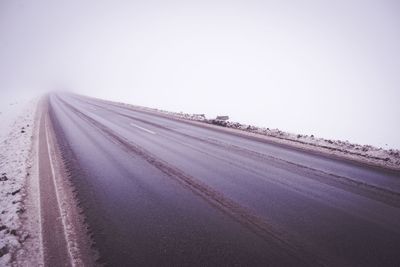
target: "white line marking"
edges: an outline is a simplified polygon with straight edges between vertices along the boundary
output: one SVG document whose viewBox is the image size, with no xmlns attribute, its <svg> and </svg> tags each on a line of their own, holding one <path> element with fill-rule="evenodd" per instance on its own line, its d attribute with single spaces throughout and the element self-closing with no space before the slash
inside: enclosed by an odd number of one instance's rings
<svg viewBox="0 0 400 267">
<path fill-rule="evenodd" d="M 63 215 L 63 211 L 61 205 L 60 198 L 57 185 L 55 171 L 53 163 L 51 151 L 50 146 L 49 135 L 49 131 L 47 125 L 47 117 L 45 117 L 45 121 L 44 125 L 46 130 L 46 139 L 49 158 L 49 162 L 50 164 L 53 181 L 53 183 L 56 195 L 57 202 L 61 218 L 62 223 L 63 225 L 64 235 L 66 242 L 68 252 L 70 259 L 71 266 L 76 266 L 74 260 L 73 261 L 74 258 L 71 251 L 70 242 L 68 241 L 67 228 L 65 217 Z"/>
<path fill-rule="evenodd" d="M 137 125 L 133 123 L 130 123 L 130 125 L 142 130 L 151 134 L 156 134 L 156 133 L 152 131 Z"/>
</svg>

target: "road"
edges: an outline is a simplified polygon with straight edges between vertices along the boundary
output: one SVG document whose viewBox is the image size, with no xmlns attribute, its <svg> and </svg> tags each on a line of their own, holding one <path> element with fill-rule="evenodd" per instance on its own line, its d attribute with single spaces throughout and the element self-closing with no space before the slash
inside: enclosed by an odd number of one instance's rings
<svg viewBox="0 0 400 267">
<path fill-rule="evenodd" d="M 88 225 L 91 236 L 100 255 L 99 262 L 111 266 L 375 266 L 400 266 L 400 173 L 391 172 L 259 140 L 225 131 L 103 101 L 67 94 L 52 94 L 49 98 L 49 113 L 57 140 Z"/>
</svg>

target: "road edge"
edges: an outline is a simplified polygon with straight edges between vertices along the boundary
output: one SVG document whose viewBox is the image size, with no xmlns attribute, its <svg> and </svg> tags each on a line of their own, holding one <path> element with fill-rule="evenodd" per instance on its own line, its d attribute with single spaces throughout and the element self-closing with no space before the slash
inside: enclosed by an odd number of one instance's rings
<svg viewBox="0 0 400 267">
<path fill-rule="evenodd" d="M 72 255 L 73 259 L 75 262 L 76 266 L 102 266 L 96 261 L 99 257 L 98 253 L 95 249 L 93 240 L 91 238 L 83 211 L 78 202 L 76 195 L 76 190 L 71 181 L 70 180 L 70 175 L 69 170 L 64 161 L 62 156 L 62 152 L 57 139 L 54 129 L 52 119 L 49 118 L 49 126 L 53 152 L 53 158 L 55 158 L 55 167 L 58 173 L 56 176 L 56 180 L 62 204 L 62 208 L 67 224 L 70 228 L 66 231 L 67 237 L 67 242 L 71 243 Z"/>
<path fill-rule="evenodd" d="M 88 230 L 83 213 L 77 201 L 75 190 L 69 178 L 68 170 L 63 159 L 54 129 L 52 119 L 50 115 L 51 109 L 47 95 L 46 98 L 46 114 L 44 114 L 46 121 L 46 132 L 48 139 L 49 151 L 52 164 L 54 171 L 54 184 L 58 200 L 63 225 L 64 229 L 64 233 L 72 266 L 94 266 L 98 265 L 96 261 L 98 257 L 97 253 L 93 247 L 93 243 L 88 234 Z"/>
<path fill-rule="evenodd" d="M 92 247 L 92 242 L 88 234 L 88 230 L 83 216 L 74 193 L 74 189 L 69 180 L 68 171 L 62 158 L 60 148 L 58 147 L 57 140 L 49 113 L 49 108 L 48 95 L 45 95 L 38 101 L 34 118 L 33 132 L 30 155 L 31 163 L 30 174 L 25 183 L 26 193 L 24 200 L 26 211 L 22 218 L 22 227 L 29 235 L 22 247 L 17 252 L 11 266 L 53 266 L 46 257 L 55 255 L 46 255 L 47 246 L 49 245 L 56 249 L 64 250 L 63 254 L 67 256 L 68 261 L 60 262 L 53 259 L 52 263 L 57 263 L 57 266 L 99 266 L 96 262 L 98 256 Z M 62 226 L 61 234 L 45 231 L 43 224 L 43 216 L 48 215 L 48 210 L 52 208 L 59 211 L 57 216 L 47 216 L 47 225 L 58 224 Z M 50 162 L 48 171 L 51 176 L 45 177 L 46 175 L 40 173 L 40 165 L 42 160 L 40 156 L 40 139 L 45 140 L 45 145 L 42 149 L 42 155 L 45 151 Z M 43 191 L 43 184 L 54 190 L 53 195 L 58 199 L 49 203 Z M 66 246 L 63 248 L 58 248 L 63 241 Z M 65 239 L 60 241 L 56 239 Z"/>
</svg>

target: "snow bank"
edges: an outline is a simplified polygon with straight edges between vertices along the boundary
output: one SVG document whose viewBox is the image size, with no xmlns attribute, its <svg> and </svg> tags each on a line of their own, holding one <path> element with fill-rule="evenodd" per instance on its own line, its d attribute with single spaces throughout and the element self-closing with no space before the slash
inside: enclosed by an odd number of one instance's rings
<svg viewBox="0 0 400 267">
<path fill-rule="evenodd" d="M 348 141 L 334 140 L 315 137 L 314 135 L 304 135 L 285 132 L 278 129 L 272 129 L 242 124 L 235 122 L 228 122 L 212 120 L 207 120 L 208 123 L 220 125 L 224 127 L 232 128 L 271 137 L 281 143 L 290 144 L 299 147 L 308 148 L 319 151 L 337 155 L 344 155 L 348 158 L 361 161 L 372 164 L 393 169 L 400 169 L 400 150 L 378 148 L 371 145 L 363 145 L 352 143 Z"/>
<path fill-rule="evenodd" d="M 23 203 L 26 193 L 25 185 L 26 179 L 30 174 L 30 169 L 32 165 L 31 151 L 32 153 L 33 126 L 37 103 L 37 98 L 33 100 L 12 101 L 8 104 L 1 104 L 0 125 L 1 130 L 0 141 L 0 266 L 10 266 L 15 256 L 15 252 L 20 248 L 22 243 L 29 237 L 29 234 L 21 229 L 22 223 L 21 217 L 25 210 Z"/>
</svg>

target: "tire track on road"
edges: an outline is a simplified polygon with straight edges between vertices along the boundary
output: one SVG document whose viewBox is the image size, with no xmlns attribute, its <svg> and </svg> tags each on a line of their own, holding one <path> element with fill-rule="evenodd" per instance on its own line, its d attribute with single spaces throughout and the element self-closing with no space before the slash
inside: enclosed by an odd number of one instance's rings
<svg viewBox="0 0 400 267">
<path fill-rule="evenodd" d="M 126 139 L 108 127 L 102 124 L 62 99 L 58 99 L 68 108 L 95 128 L 102 134 L 112 140 L 134 156 L 139 156 L 145 160 L 150 164 L 179 183 L 183 186 L 202 198 L 216 208 L 220 210 L 260 237 L 269 242 L 274 241 L 270 245 L 272 249 L 277 246 L 281 248 L 285 252 L 286 256 L 290 256 L 297 259 L 300 265 L 313 266 L 324 266 L 326 261 L 332 264 L 344 266 L 345 264 L 339 259 L 330 258 L 328 255 L 318 256 L 313 253 L 311 249 L 288 233 L 276 226 L 259 217 L 249 210 L 237 203 L 226 197 L 221 193 L 215 190 L 194 177 L 187 174 L 165 161 L 158 158 L 150 152 Z"/>
</svg>

